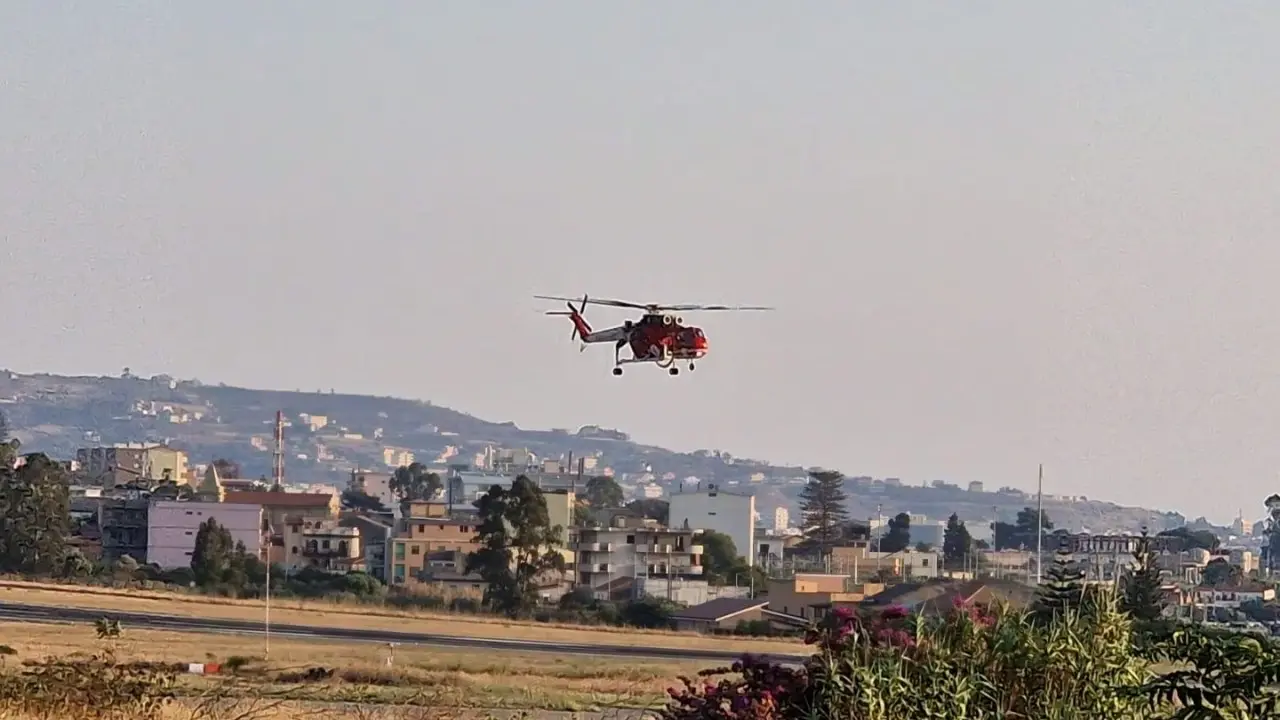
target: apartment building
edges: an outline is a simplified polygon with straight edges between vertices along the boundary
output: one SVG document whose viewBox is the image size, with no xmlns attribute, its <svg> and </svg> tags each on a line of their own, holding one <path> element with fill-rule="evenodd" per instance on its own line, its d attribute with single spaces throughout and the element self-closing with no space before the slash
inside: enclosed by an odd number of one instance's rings
<svg viewBox="0 0 1280 720">
<path fill-rule="evenodd" d="M 590 588 L 597 599 L 606 600 L 632 599 L 640 595 L 640 586 L 652 588 L 652 579 L 660 578 L 670 583 L 702 580 L 702 563 L 703 547 L 697 542 L 702 533 L 700 529 L 667 528 L 650 521 L 633 527 L 619 527 L 580 529 L 573 548 L 577 557 L 576 570 L 579 585 Z"/>
<path fill-rule="evenodd" d="M 157 443 L 121 443 L 116 445 L 82 448 L 78 449 L 74 465 L 85 483 L 107 488 L 141 481 L 152 484 L 168 479 L 180 484 L 187 482 L 189 471 L 188 457 L 185 452 Z"/>
<path fill-rule="evenodd" d="M 294 517 L 282 530 L 283 544 L 286 549 L 284 564 L 288 570 L 293 571 L 309 568 L 332 573 L 343 573 L 365 569 L 366 565 L 359 531 L 356 527 L 342 526 L 337 521 L 328 519 L 316 520 Z"/>
<path fill-rule="evenodd" d="M 712 484 L 708 484 L 705 489 L 671 494 L 669 501 L 669 526 L 716 531 L 729 536 L 733 541 L 738 554 L 744 557 L 748 565 L 755 565 L 755 495 L 725 491 Z"/>
<path fill-rule="evenodd" d="M 365 571 L 382 581 L 387 582 L 386 568 L 387 564 L 387 546 L 393 534 L 393 522 L 354 513 L 344 513 L 339 523 L 344 526 L 356 528 L 359 534 L 364 557 Z"/>
<path fill-rule="evenodd" d="M 250 554 L 259 554 L 263 546 L 262 518 L 264 513 L 260 505 L 230 505 L 213 502 L 193 502 L 169 500 L 153 500 L 150 505 L 147 521 L 147 548 L 145 557 L 138 561 L 156 565 L 165 570 L 189 566 L 200 525 L 211 519 L 228 530 L 235 542 L 242 543 Z"/>
<path fill-rule="evenodd" d="M 398 504 L 398 498 L 391 489 L 391 483 L 392 473 L 361 470 L 352 470 L 348 488 L 353 491 L 361 492 L 378 500 L 387 509 L 395 509 Z"/>
<path fill-rule="evenodd" d="M 480 548 L 475 541 L 476 531 L 475 520 L 450 518 L 447 512 L 447 504 L 433 501 L 414 501 L 407 504 L 407 514 L 396 522 L 393 536 L 388 540 L 387 575 L 391 584 L 402 584 L 417 580 L 428 567 L 430 558 L 447 558 L 446 568 L 460 570 L 457 559 Z"/>
</svg>

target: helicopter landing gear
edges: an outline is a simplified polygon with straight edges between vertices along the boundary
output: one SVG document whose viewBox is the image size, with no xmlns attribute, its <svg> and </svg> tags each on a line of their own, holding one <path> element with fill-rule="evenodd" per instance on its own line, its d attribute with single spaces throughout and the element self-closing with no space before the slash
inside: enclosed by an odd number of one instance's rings
<svg viewBox="0 0 1280 720">
<path fill-rule="evenodd" d="M 669 374 L 673 376 L 675 376 L 679 374 L 679 368 L 675 367 L 671 367 L 669 370 Z"/>
<path fill-rule="evenodd" d="M 623 369 L 620 367 L 617 367 L 613 368 L 612 372 L 614 376 L 621 376 L 623 373 Z"/>
<path fill-rule="evenodd" d="M 688 370 L 691 372 L 694 371 L 695 367 L 695 363 L 694 362 L 690 362 L 688 366 Z"/>
</svg>

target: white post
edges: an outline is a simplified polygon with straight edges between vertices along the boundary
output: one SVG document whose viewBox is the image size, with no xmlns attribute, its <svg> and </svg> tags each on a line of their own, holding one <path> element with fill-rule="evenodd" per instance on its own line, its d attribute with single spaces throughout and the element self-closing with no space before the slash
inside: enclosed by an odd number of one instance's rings
<svg viewBox="0 0 1280 720">
<path fill-rule="evenodd" d="M 265 593 L 264 616 L 264 656 L 269 658 L 270 646 L 270 609 L 271 587 L 271 559 L 270 555 L 271 539 L 271 530 L 268 524 L 266 551 Z"/>
<path fill-rule="evenodd" d="M 1043 507 L 1042 503 L 1043 493 L 1043 464 L 1039 464 L 1038 477 L 1037 510 L 1036 568 L 1036 582 L 1039 586 L 1042 582 L 1042 563 L 1043 559 L 1042 550 L 1043 526 Z"/>
</svg>

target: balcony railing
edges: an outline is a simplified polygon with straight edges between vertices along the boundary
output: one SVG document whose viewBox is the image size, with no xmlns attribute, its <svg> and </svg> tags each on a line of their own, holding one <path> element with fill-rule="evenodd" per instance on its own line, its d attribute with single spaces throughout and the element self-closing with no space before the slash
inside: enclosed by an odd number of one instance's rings
<svg viewBox="0 0 1280 720">
<path fill-rule="evenodd" d="M 583 552 L 612 552 L 614 548 L 613 543 L 604 543 L 596 542 L 594 543 L 579 543 L 577 547 L 578 551 Z"/>
</svg>

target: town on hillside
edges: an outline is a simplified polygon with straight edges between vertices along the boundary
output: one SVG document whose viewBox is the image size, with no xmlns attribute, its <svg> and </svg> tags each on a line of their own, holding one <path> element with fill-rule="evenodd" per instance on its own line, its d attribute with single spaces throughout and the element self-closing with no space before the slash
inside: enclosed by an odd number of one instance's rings
<svg viewBox="0 0 1280 720">
<path fill-rule="evenodd" d="M 525 449 L 488 447 L 465 463 L 456 455 L 425 463 L 406 450 L 387 454 L 378 468 L 351 468 L 341 485 L 290 481 L 285 437 L 300 425 L 323 429 L 329 418 L 276 411 L 265 443 L 272 459 L 269 476 L 244 473 L 237 457 L 197 458 L 175 444 L 144 441 L 85 445 L 66 458 L 39 452 L 14 439 L 0 445 L 4 484 L 26 499 L 3 507 L 9 534 L 0 550 L 1 571 L 171 585 L 251 597 L 267 586 L 303 596 L 346 594 L 478 612 L 561 614 L 678 629 L 772 635 L 798 632 L 836 608 L 894 604 L 922 612 L 979 599 L 1029 606 L 1046 585 L 1121 586 L 1137 571 L 1157 577 L 1164 614 L 1280 635 L 1280 611 L 1273 582 L 1279 558 L 1267 555 L 1268 540 L 1280 532 L 1280 496 L 1269 499 L 1268 518 L 1256 525 L 1239 518 L 1231 528 L 1192 524 L 1152 531 L 1097 533 L 1059 528 L 1033 495 L 1012 518 L 975 522 L 883 507 L 866 519 L 849 511 L 849 499 L 864 485 L 835 471 L 810 470 L 799 492 L 797 513 L 779 505 L 761 512 L 751 483 L 727 485 L 702 480 L 665 489 L 651 481 L 620 481 L 592 455 L 549 460 Z M 17 438 L 22 428 L 6 423 L 4 436 Z"/>
</svg>

